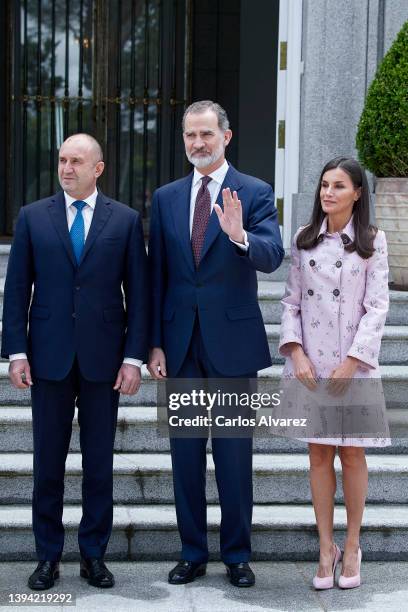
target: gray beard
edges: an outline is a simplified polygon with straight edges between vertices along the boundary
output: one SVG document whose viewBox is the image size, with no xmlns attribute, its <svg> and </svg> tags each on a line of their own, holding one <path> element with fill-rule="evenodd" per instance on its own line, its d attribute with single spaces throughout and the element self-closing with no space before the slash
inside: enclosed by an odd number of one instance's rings
<svg viewBox="0 0 408 612">
<path fill-rule="evenodd" d="M 207 167 L 213 164 L 223 155 L 224 151 L 224 147 L 222 145 L 214 151 L 212 155 L 208 155 L 203 157 L 196 157 L 193 155 L 191 155 L 186 152 L 186 157 L 187 155 L 188 160 L 194 167 L 198 169 Z"/>
</svg>

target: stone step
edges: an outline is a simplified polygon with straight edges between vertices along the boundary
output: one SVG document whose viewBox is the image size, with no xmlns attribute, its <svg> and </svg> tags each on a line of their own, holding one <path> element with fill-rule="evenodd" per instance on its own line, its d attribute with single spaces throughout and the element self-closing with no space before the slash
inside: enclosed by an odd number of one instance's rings
<svg viewBox="0 0 408 612">
<path fill-rule="evenodd" d="M 174 500 L 170 454 L 161 453 L 114 454 L 114 501 L 119 504 L 172 504 Z M 311 503 L 309 480 L 309 458 L 305 455 L 280 454 L 276 455 L 259 454 L 254 456 L 253 464 L 254 476 L 254 504 L 298 504 Z M 368 503 L 393 504 L 405 504 L 408 486 L 408 464 L 406 455 L 385 456 L 367 456 L 369 475 Z M 2 492 L 0 504 L 30 504 L 32 496 L 32 470 L 33 458 L 31 454 L 1 453 L 0 488 Z M 81 504 L 82 467 L 80 454 L 69 454 L 66 465 L 65 488 L 64 498 L 67 504 Z M 208 503 L 217 503 L 218 497 L 212 457 L 208 456 L 208 462 L 206 492 Z M 337 456 L 335 463 L 338 483 L 336 500 L 342 503 L 340 462 Z"/>
<path fill-rule="evenodd" d="M 10 244 L 0 244 L 0 279 L 4 278 L 6 274 L 8 261 L 10 250 Z"/>
<path fill-rule="evenodd" d="M 266 324 L 279 324 L 281 320 L 281 312 L 282 308 L 280 302 L 284 295 L 285 289 L 285 279 L 281 280 L 273 280 L 270 278 L 267 280 L 263 279 L 258 282 L 258 294 L 259 302 L 263 318 Z M 392 290 L 390 292 L 390 307 L 387 318 L 386 325 L 408 325 L 408 292 Z M 0 278 L 0 317 L 2 316 L 4 289 L 4 278 Z"/>
<path fill-rule="evenodd" d="M 259 302 L 263 318 L 266 324 L 279 324 L 281 320 L 281 315 L 282 307 L 280 302 L 284 295 L 285 289 L 285 282 L 281 281 L 262 280 L 258 284 L 258 294 Z M 390 292 L 390 306 L 387 318 L 386 325 L 408 325 L 408 292 L 392 290 Z"/>
<path fill-rule="evenodd" d="M 384 391 L 388 408 L 403 408 L 407 407 L 408 389 L 408 365 L 384 365 L 380 367 Z M 18 390 L 11 386 L 8 376 L 8 363 L 0 363 L 0 406 L 30 406 L 30 395 L 29 390 Z M 120 404 L 124 406 L 133 406 L 137 397 L 138 406 L 156 406 L 156 398 L 157 384 L 149 375 L 145 366 L 142 367 L 142 384 L 137 396 L 121 396 Z M 259 372 L 258 377 L 258 393 L 266 392 L 271 393 L 278 392 L 282 373 L 282 365 L 274 365 Z"/>
<path fill-rule="evenodd" d="M 115 451 L 121 453 L 169 453 L 169 448 L 168 438 L 158 433 L 157 426 L 157 409 L 152 406 L 119 406 L 118 423 L 115 441 Z M 31 453 L 33 449 L 31 410 L 27 407 L 12 406 L 8 407 L 0 407 L 0 448 L 2 453 Z M 384 455 L 408 454 L 408 409 L 388 409 L 388 416 L 392 438 L 392 446 L 367 449 L 368 454 Z M 263 437 L 255 437 L 253 445 L 254 453 L 294 453 L 301 454 L 306 452 L 307 446 L 305 442 L 271 435 Z M 70 447 L 71 452 L 80 452 L 78 421 L 76 415 L 73 422 L 73 430 Z M 211 439 L 207 446 L 207 451 L 211 453 Z"/>
<path fill-rule="evenodd" d="M 396 326 L 388 325 L 384 328 L 379 359 L 380 364 L 393 364 L 408 365 L 408 325 L 400 325 Z M 284 358 L 278 353 L 280 326 L 275 324 L 265 324 L 271 356 L 274 363 L 284 363 Z"/>
<path fill-rule="evenodd" d="M 291 249 L 287 250 L 284 258 L 279 268 L 275 272 L 271 273 L 257 272 L 257 276 L 259 281 L 275 281 L 279 282 L 286 281 L 289 272 L 290 262 L 291 261 L 290 254 L 290 250 Z"/>
<path fill-rule="evenodd" d="M 386 325 L 381 343 L 380 360 L 380 364 L 393 364 L 408 365 L 408 325 Z M 277 324 L 268 324 L 265 325 L 270 351 L 273 362 L 277 364 L 284 363 L 284 358 L 278 353 L 280 326 Z M 0 339 L 1 341 L 2 325 L 0 321 Z M 7 364 L 7 360 L 3 359 L 0 361 Z"/>
<path fill-rule="evenodd" d="M 180 544 L 174 507 L 169 505 L 125 505 L 114 507 L 113 531 L 105 558 L 119 560 L 174 560 L 179 558 Z M 252 559 L 257 560 L 316 560 L 318 556 L 318 542 L 313 507 L 306 505 L 276 505 L 254 505 L 252 536 Z M 408 560 L 408 508 L 406 504 L 393 506 L 387 505 L 368 505 L 365 510 L 360 540 L 365 560 L 398 561 Z M 30 506 L 0 506 L 0 560 L 11 561 L 36 560 L 31 524 L 32 518 Z M 79 559 L 77 536 L 77 530 L 81 514 L 81 507 L 66 505 L 64 509 L 65 539 L 64 560 Z M 219 559 L 219 533 L 220 511 L 218 506 L 208 506 L 209 547 L 211 559 Z M 345 507 L 336 507 L 334 517 L 334 535 L 336 541 L 344 542 L 346 523 Z"/>
</svg>

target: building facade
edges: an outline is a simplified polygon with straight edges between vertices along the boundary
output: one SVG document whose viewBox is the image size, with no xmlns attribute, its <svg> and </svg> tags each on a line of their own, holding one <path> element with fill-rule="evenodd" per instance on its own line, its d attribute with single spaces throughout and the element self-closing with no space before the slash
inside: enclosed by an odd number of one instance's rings
<svg viewBox="0 0 408 612">
<path fill-rule="evenodd" d="M 379 62 L 408 16 L 408 3 L 404 0 L 11 0 L 1 3 L 0 67 L 3 86 L 0 111 L 0 235 L 10 238 L 20 206 L 54 192 L 58 187 L 56 172 L 58 148 L 65 137 L 80 130 L 94 134 L 103 145 L 107 166 L 100 186 L 109 194 L 141 211 L 148 227 L 150 198 L 155 187 L 189 172 L 184 155 L 180 127 L 182 113 L 187 103 L 202 98 L 217 99 L 228 111 L 234 135 L 227 158 L 242 171 L 259 176 L 275 188 L 285 247 L 289 247 L 294 229 L 309 217 L 317 178 L 324 162 L 337 154 L 355 155 L 355 133 L 367 89 Z"/>
</svg>

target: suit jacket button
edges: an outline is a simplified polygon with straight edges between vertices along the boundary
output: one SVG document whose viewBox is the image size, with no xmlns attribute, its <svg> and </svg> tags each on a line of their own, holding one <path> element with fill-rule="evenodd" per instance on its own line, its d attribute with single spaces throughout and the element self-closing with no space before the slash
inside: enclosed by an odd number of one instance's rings
<svg viewBox="0 0 408 612">
<path fill-rule="evenodd" d="M 314 294 L 314 291 L 311 289 L 308 290 L 308 295 L 311 296 L 315 295 Z"/>
<path fill-rule="evenodd" d="M 80 286 L 76 286 L 75 288 L 77 291 L 80 290 Z"/>
<path fill-rule="evenodd" d="M 315 262 L 316 263 L 314 259 L 312 259 L 309 261 L 309 265 L 312 267 L 315 266 Z"/>
<path fill-rule="evenodd" d="M 76 318 L 76 313 L 72 313 L 72 317 L 75 318 Z"/>
<path fill-rule="evenodd" d="M 339 260 L 338 260 L 335 265 L 336 265 L 337 268 L 340 268 L 342 266 L 342 262 Z"/>
<path fill-rule="evenodd" d="M 341 294 L 340 293 L 339 289 L 334 289 L 333 291 L 333 295 L 336 297 L 337 297 Z"/>
</svg>

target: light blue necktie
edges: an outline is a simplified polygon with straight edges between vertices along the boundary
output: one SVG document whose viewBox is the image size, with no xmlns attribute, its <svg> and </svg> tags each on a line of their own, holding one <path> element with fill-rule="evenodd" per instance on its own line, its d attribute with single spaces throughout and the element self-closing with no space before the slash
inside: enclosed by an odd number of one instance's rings
<svg viewBox="0 0 408 612">
<path fill-rule="evenodd" d="M 79 265 L 79 263 L 83 250 L 85 239 L 85 230 L 84 221 L 82 213 L 83 208 L 86 206 L 86 203 L 82 201 L 76 201 L 71 204 L 77 209 L 77 212 L 75 218 L 70 230 L 70 235 L 76 260 Z"/>
</svg>

